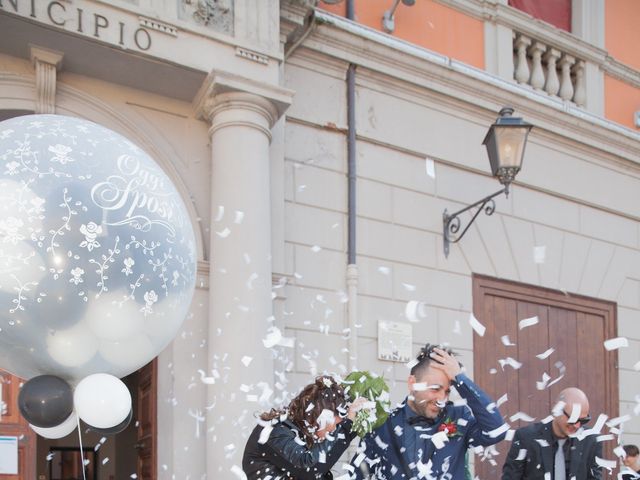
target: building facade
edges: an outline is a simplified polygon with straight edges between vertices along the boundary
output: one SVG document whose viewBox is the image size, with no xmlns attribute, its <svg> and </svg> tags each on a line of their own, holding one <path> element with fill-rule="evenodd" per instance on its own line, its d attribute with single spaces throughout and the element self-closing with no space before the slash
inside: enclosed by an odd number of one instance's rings
<svg viewBox="0 0 640 480">
<path fill-rule="evenodd" d="M 84 445 L 99 446 L 97 478 L 240 479 L 242 451 L 257 412 L 286 402 L 316 374 L 366 369 L 385 376 L 396 402 L 406 396 L 407 360 L 426 342 L 446 342 L 458 352 L 468 373 L 497 398 L 507 397 L 500 410 L 514 428 L 527 423 L 524 416 L 543 418 L 559 389 L 577 384 L 592 398 L 592 416 L 622 417 L 605 449 L 611 459 L 617 442 L 640 444 L 640 192 L 640 136 L 635 115 L 640 109 L 640 53 L 635 49 L 640 8 L 633 0 L 564 1 L 563 12 L 538 12 L 523 0 L 419 0 L 412 6 L 397 2 L 390 23 L 391 0 L 330 1 L 277 0 L 0 0 L 0 118 L 36 112 L 78 116 L 111 128 L 145 149 L 173 180 L 189 208 L 199 247 L 198 280 L 190 314 L 173 343 L 147 368 L 127 380 L 137 402 L 136 419 L 128 433 L 102 440 L 87 433 Z M 443 213 L 462 209 L 501 188 L 491 173 L 481 140 L 505 104 L 532 125 L 522 169 L 507 196 L 496 197 L 493 216 L 481 214 L 446 257 L 443 248 Z M 50 448 L 78 446 L 78 436 L 51 442 L 35 438 L 15 415 L 11 419 L 24 445 L 22 478 L 49 478 Z M 494 478 L 508 444 L 472 456 L 479 478 Z M 607 349 L 605 340 L 625 336 L 627 347 Z"/>
</svg>

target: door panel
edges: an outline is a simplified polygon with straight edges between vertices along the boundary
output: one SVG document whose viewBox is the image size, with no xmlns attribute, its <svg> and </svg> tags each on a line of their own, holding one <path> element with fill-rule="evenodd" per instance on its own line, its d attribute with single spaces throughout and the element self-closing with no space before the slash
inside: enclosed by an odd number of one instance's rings
<svg viewBox="0 0 640 480">
<path fill-rule="evenodd" d="M 508 400 L 499 407 L 503 417 L 515 428 L 528 425 L 526 421 L 509 421 L 510 417 L 519 412 L 525 413 L 538 421 L 548 416 L 556 398 L 565 387 L 577 386 L 586 392 L 590 400 L 590 412 L 595 421 L 600 412 L 612 417 L 618 416 L 618 379 L 616 374 L 617 352 L 606 352 L 602 343 L 616 334 L 616 307 L 613 303 L 481 276 L 473 275 L 474 314 L 486 328 L 483 338 L 474 333 L 474 379 L 495 401 L 506 393 Z M 496 459 L 497 465 L 476 461 L 476 474 L 483 480 L 500 478 L 502 466 L 511 442 L 501 442 L 496 447 L 500 454 Z M 519 321 L 538 316 L 537 325 L 519 329 Z M 509 356 L 523 365 L 516 370 L 504 362 Z M 538 382 L 543 382 L 543 373 L 551 377 L 546 387 L 538 388 Z M 602 444 L 608 458 L 612 458 L 610 441 Z M 541 359 L 536 356 L 554 347 L 554 352 L 546 358 Z M 505 346 L 501 338 L 507 334 L 512 345 Z"/>
<path fill-rule="evenodd" d="M 157 392 L 157 358 L 139 370 L 137 402 L 138 427 L 136 449 L 138 453 L 138 460 L 137 475 L 140 480 L 156 480 L 156 453 L 157 429 L 157 410 L 156 406 Z"/>
</svg>

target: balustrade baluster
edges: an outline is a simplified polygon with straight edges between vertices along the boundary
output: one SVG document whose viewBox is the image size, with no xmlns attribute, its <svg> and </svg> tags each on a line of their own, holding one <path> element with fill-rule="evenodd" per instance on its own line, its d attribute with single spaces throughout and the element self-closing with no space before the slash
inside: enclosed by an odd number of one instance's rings
<svg viewBox="0 0 640 480">
<path fill-rule="evenodd" d="M 545 83 L 545 79 L 544 72 L 542 65 L 541 59 L 542 53 L 548 48 L 543 43 L 536 41 L 531 48 L 532 60 L 532 68 L 530 82 L 531 86 L 536 90 L 541 90 Z"/>
<path fill-rule="evenodd" d="M 561 74 L 559 96 L 564 100 L 571 100 L 574 94 L 574 90 L 573 85 L 571 79 L 571 66 L 575 63 L 575 59 L 572 55 L 564 54 L 560 60 Z"/>
<path fill-rule="evenodd" d="M 528 83 L 530 75 L 530 72 L 527 57 L 527 48 L 531 43 L 531 39 L 523 35 L 518 35 L 515 42 L 517 57 L 516 59 L 517 63 L 515 71 L 515 78 L 518 83 Z"/>
<path fill-rule="evenodd" d="M 586 88 L 584 74 L 585 76 L 585 61 L 579 60 L 574 68 L 575 74 L 575 92 L 573 98 L 573 100 L 578 106 L 583 107 L 586 101 Z"/>
<path fill-rule="evenodd" d="M 547 93 L 554 96 L 557 95 L 560 87 L 559 79 L 557 73 L 557 61 L 560 57 L 560 51 L 554 48 L 550 48 L 545 54 L 544 57 L 547 67 L 546 83 L 544 88 Z"/>
</svg>

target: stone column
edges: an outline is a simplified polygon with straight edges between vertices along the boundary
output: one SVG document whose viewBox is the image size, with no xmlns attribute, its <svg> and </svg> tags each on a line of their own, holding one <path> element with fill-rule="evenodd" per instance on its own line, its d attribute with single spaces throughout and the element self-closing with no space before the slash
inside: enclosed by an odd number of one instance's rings
<svg viewBox="0 0 640 480">
<path fill-rule="evenodd" d="M 280 88 L 261 85 L 235 77 L 214 74 L 209 77 L 198 99 L 198 114 L 209 121 L 212 159 L 211 184 L 211 212 L 209 294 L 209 371 L 205 380 L 208 384 L 206 421 L 207 431 L 207 478 L 235 478 L 240 469 L 245 442 L 256 423 L 254 413 L 270 406 L 270 392 L 274 385 L 273 350 L 263 340 L 276 338 L 277 332 L 273 329 L 272 294 L 269 145 L 271 138 L 271 128 L 290 101 L 291 93 Z"/>
</svg>

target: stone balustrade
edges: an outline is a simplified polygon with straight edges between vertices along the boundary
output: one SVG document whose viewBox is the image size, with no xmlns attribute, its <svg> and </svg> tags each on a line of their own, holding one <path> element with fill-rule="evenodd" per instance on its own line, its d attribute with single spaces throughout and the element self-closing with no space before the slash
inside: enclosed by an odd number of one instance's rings
<svg viewBox="0 0 640 480">
<path fill-rule="evenodd" d="M 585 61 L 559 49 L 553 45 L 514 31 L 513 35 L 514 79 L 520 84 L 528 85 L 538 91 L 543 91 L 552 96 L 557 96 L 564 100 L 573 102 L 580 107 L 584 107 L 586 102 L 585 65 Z"/>
</svg>

